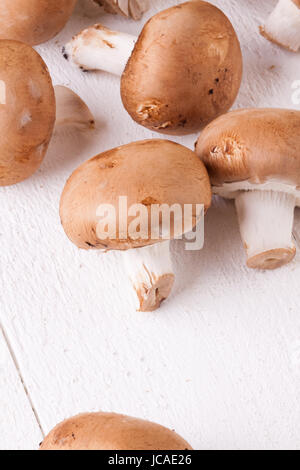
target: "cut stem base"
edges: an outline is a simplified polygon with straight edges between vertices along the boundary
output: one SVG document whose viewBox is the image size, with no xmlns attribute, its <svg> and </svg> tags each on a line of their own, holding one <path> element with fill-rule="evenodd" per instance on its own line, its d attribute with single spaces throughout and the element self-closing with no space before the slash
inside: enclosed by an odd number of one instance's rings
<svg viewBox="0 0 300 470">
<path fill-rule="evenodd" d="M 255 190 L 251 191 L 244 191 L 239 194 L 235 200 L 238 216 L 241 234 L 247 254 L 247 266 L 256 269 L 275 269 L 289 262 L 294 258 L 296 251 L 295 245 L 292 240 L 292 230 L 296 200 L 294 195 L 273 191 L 268 191 Z"/>
<path fill-rule="evenodd" d="M 138 299 L 138 311 L 148 312 L 156 310 L 164 300 L 168 298 L 171 292 L 174 282 L 175 277 L 173 272 L 169 249 L 169 241 L 157 243 L 146 247 L 128 250 L 124 253 L 125 257 L 126 267 Z"/>
</svg>

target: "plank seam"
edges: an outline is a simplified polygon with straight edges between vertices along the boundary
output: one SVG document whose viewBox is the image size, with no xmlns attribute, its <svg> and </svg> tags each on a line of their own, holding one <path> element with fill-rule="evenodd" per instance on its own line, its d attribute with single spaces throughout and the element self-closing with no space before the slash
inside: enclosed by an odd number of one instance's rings
<svg viewBox="0 0 300 470">
<path fill-rule="evenodd" d="M 1 322 L 0 323 L 0 328 L 5 342 L 7 346 L 8 350 L 13 362 L 16 369 L 23 388 L 28 400 L 33 413 L 43 437 L 44 438 L 45 437 L 45 433 L 41 424 L 41 422 L 37 411 L 35 407 L 22 373 L 16 356 L 13 350 L 12 346 L 10 342 L 7 334 Z"/>
</svg>

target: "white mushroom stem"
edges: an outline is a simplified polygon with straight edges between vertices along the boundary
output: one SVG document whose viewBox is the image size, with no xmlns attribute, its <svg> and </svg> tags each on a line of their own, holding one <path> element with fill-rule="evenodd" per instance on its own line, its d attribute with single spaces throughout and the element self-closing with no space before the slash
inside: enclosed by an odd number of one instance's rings
<svg viewBox="0 0 300 470">
<path fill-rule="evenodd" d="M 295 254 L 295 248 L 292 238 L 292 232 L 296 199 L 294 195 L 282 192 L 254 190 L 252 191 L 241 191 L 235 200 L 238 216 L 241 234 L 248 257 L 247 264 L 249 267 L 259 269 L 273 269 L 281 266 L 292 260 Z"/>
<path fill-rule="evenodd" d="M 267 20 L 265 26 L 260 28 L 261 32 L 266 38 L 295 52 L 297 52 L 300 48 L 300 4 L 298 0 L 279 0 L 277 5 Z"/>
<path fill-rule="evenodd" d="M 77 35 L 63 48 L 63 54 L 66 59 L 78 66 L 85 71 L 92 70 L 101 70 L 116 75 L 121 76 L 130 57 L 137 39 L 136 37 L 128 34 L 112 31 L 102 25 L 98 24 L 88 28 Z"/>
<path fill-rule="evenodd" d="M 95 121 L 93 116 L 89 108 L 79 96 L 74 92 L 68 88 L 63 86 L 54 86 L 56 102 L 56 128 L 61 127 L 59 128 L 68 126 L 75 127 L 81 130 L 89 129 L 93 129 L 95 125 Z"/>
<path fill-rule="evenodd" d="M 129 250 L 124 253 L 126 268 L 130 279 L 137 295 L 139 305 L 138 306 L 138 311 L 152 311 L 158 308 L 163 300 L 169 296 L 173 286 L 174 280 L 174 275 L 170 255 L 170 241 L 164 241 L 148 246 Z"/>
</svg>

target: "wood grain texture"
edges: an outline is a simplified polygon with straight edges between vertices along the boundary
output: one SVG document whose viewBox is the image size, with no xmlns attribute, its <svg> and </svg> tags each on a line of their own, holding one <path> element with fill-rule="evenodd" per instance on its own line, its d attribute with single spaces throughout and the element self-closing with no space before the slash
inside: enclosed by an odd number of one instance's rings
<svg viewBox="0 0 300 470">
<path fill-rule="evenodd" d="M 21 377 L 21 371 L 17 369 L 11 354 L 9 347 L 8 338 L 4 336 L 1 326 L 0 327 L 0 398 L 1 406 L 0 411 L 1 415 L 0 424 L 0 450 L 28 450 L 36 447 L 36 442 L 42 441 L 42 433 L 40 429 L 30 400 L 24 388 Z"/>
<path fill-rule="evenodd" d="M 300 449 L 300 317 L 299 296 L 300 252 L 290 265 L 273 272 L 255 272 L 245 268 L 245 258 L 238 230 L 236 214 L 232 203 L 216 199 L 206 218 L 206 243 L 202 252 L 186 252 L 180 240 L 171 244 L 177 283 L 173 295 L 157 313 L 137 314 L 129 283 L 124 274 L 121 253 L 103 255 L 78 251 L 66 238 L 60 225 L 58 210 L 59 198 L 67 176 L 82 162 L 101 151 L 136 140 L 159 136 L 133 123 L 121 105 L 118 79 L 103 73 L 83 73 L 71 67 L 61 56 L 60 49 L 69 37 L 95 21 L 95 6 L 90 5 L 84 17 L 81 12 L 87 1 L 81 2 L 68 26 L 55 40 L 38 48 L 49 67 L 55 83 L 70 86 L 84 98 L 98 119 L 95 133 L 58 135 L 54 138 L 42 167 L 32 178 L 14 187 L 1 189 L 0 234 L 1 246 L 0 281 L 1 301 L 0 318 L 6 330 L 43 428 L 47 433 L 59 420 L 79 412 L 99 410 L 120 412 L 152 420 L 174 429 L 197 449 Z M 245 62 L 243 83 L 235 108 L 257 106 L 300 108 L 292 102 L 292 83 L 300 78 L 299 55 L 290 53 L 271 44 L 259 35 L 258 28 L 277 1 L 218 0 L 210 2 L 222 8 L 232 21 L 240 38 Z M 108 15 L 97 17 L 107 26 L 136 34 L 151 14 L 180 1 L 156 0 L 140 23 Z M 10 393 L 7 405 L 0 401 L 0 411 L 9 426 L 18 430 L 29 417 L 12 412 L 12 422 L 3 407 L 17 408 L 18 398 Z M 38 431 L 18 440 L 18 445 L 37 447 L 39 439 Z M 7 436 L 0 430 L 0 445 L 13 446 L 15 433 Z M 197 135 L 174 139 L 192 148 Z M 295 234 L 300 241 L 300 211 L 296 210 Z"/>
</svg>

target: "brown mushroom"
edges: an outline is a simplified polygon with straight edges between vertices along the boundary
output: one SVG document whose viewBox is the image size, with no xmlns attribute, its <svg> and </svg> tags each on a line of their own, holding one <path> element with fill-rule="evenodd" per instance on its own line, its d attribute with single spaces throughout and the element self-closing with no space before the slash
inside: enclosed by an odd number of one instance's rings
<svg viewBox="0 0 300 470">
<path fill-rule="evenodd" d="M 146 140 L 125 145 L 103 153 L 82 164 L 71 176 L 67 182 L 61 198 L 60 213 L 62 224 L 69 239 L 80 248 L 106 251 L 111 250 L 122 250 L 128 273 L 137 295 L 140 311 L 151 311 L 159 307 L 160 303 L 169 296 L 174 282 L 174 277 L 169 250 L 170 239 L 181 236 L 195 227 L 203 214 L 199 208 L 207 210 L 211 201 L 211 189 L 206 169 L 192 151 L 176 143 L 162 140 Z M 183 215 L 185 205 L 189 205 L 191 217 L 189 222 L 183 224 Z M 165 211 L 165 218 L 160 211 Z"/>
<path fill-rule="evenodd" d="M 232 112 L 218 118 L 203 130 L 196 145 L 196 152 L 206 166 L 211 179 L 214 193 L 227 198 L 235 199 L 241 233 L 248 259 L 247 264 L 250 268 L 263 269 L 273 269 L 281 266 L 292 260 L 296 251 L 292 236 L 294 208 L 300 204 L 300 111 L 280 109 L 246 109 Z"/>
<path fill-rule="evenodd" d="M 191 446 L 175 432 L 155 423 L 114 413 L 109 413 L 99 412 L 81 414 L 66 420 L 59 424 L 49 433 L 40 446 L 40 450 L 65 450 L 69 451 L 74 450 L 192 450 Z"/>
<path fill-rule="evenodd" d="M 45 0 L 1 0 L 0 17 L 0 39 L 8 39 L 17 40 L 32 45 L 40 44 L 47 41 L 59 33 L 64 27 L 72 13 L 77 0 L 57 0 L 53 1 Z"/>
<path fill-rule="evenodd" d="M 37 52 L 28 45 L 13 40 L 0 40 L 0 126 L 1 130 L 0 151 L 0 186 L 12 185 L 26 179 L 35 172 L 42 162 L 47 150 L 52 134 L 57 113 L 58 120 L 57 124 L 68 124 L 72 123 L 81 125 L 90 126 L 93 119 L 91 113 L 83 102 L 76 94 L 64 87 L 53 88 L 51 78 L 44 62 Z"/>
<path fill-rule="evenodd" d="M 300 47 L 300 0 L 279 0 L 276 7 L 269 16 L 264 26 L 259 27 L 261 34 L 269 40 L 294 52 L 299 51 Z"/>
<path fill-rule="evenodd" d="M 153 16 L 147 23 L 138 38 L 127 34 L 112 31 L 100 25 L 96 25 L 83 31 L 72 39 L 63 49 L 63 53 L 66 58 L 85 70 L 104 70 L 121 76 L 121 94 L 123 103 L 130 116 L 138 123 L 150 129 L 161 133 L 179 135 L 192 133 L 229 109 L 234 102 L 240 86 L 242 74 L 242 56 L 239 42 L 232 25 L 224 13 L 213 5 L 199 0 L 194 0 L 172 7 Z"/>
</svg>

